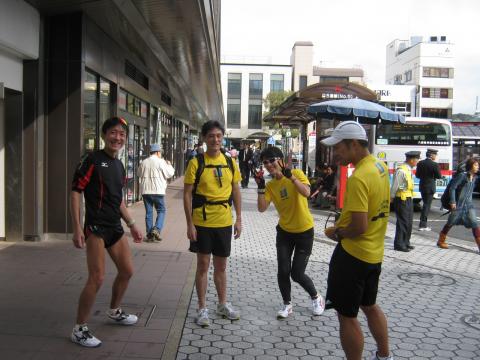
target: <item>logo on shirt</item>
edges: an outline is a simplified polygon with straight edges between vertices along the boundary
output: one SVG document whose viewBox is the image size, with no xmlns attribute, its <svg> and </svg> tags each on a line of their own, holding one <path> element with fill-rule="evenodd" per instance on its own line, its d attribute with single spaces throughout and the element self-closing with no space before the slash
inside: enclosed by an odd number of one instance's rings
<svg viewBox="0 0 480 360">
<path fill-rule="evenodd" d="M 101 162 L 101 167 L 105 167 L 108 168 L 108 166 L 107 162 Z"/>
<path fill-rule="evenodd" d="M 282 200 L 284 200 L 288 198 L 288 193 L 286 188 L 284 187 L 283 186 L 280 190 L 280 196 Z"/>
</svg>

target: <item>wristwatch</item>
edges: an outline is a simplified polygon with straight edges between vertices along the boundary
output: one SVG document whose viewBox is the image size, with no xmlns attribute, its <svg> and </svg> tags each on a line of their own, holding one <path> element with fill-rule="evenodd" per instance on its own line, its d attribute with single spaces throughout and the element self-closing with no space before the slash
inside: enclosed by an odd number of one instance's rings
<svg viewBox="0 0 480 360">
<path fill-rule="evenodd" d="M 136 222 L 135 219 L 131 219 L 130 221 L 126 223 L 127 227 L 131 228 L 135 223 Z"/>
</svg>

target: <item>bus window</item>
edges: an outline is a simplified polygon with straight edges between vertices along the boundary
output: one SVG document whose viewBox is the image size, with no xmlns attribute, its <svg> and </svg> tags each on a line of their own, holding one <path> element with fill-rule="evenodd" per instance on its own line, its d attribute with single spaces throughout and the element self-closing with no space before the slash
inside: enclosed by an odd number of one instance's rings
<svg viewBox="0 0 480 360">
<path fill-rule="evenodd" d="M 411 123 L 407 124 L 381 124 L 377 125 L 376 138 L 375 140 L 377 145 L 442 145 L 447 146 L 451 144 L 450 132 L 448 125 L 436 123 L 422 124 L 416 124 Z"/>
</svg>

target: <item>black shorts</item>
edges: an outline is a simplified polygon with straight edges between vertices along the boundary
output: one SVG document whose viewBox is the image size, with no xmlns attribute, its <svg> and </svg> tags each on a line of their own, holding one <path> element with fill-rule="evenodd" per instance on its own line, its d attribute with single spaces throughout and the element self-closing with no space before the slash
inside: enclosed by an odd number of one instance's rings
<svg viewBox="0 0 480 360">
<path fill-rule="evenodd" d="M 347 253 L 339 243 L 336 247 L 332 255 L 329 268 L 328 281 L 328 285 L 326 297 L 326 308 L 333 308 L 342 315 L 348 317 L 357 317 L 360 306 L 370 306 L 375 304 L 378 290 L 379 277 L 381 272 L 381 263 L 371 264 L 360 260 Z"/>
<path fill-rule="evenodd" d="M 194 253 L 211 254 L 221 257 L 226 257 L 230 256 L 231 248 L 232 230 L 232 226 L 215 228 L 211 227 L 204 227 L 195 225 L 197 233 L 197 241 L 191 241 L 189 250 Z"/>
<path fill-rule="evenodd" d="M 109 248 L 119 241 L 124 234 L 123 228 L 120 224 L 116 226 L 109 227 L 98 225 L 89 225 L 85 224 L 84 231 L 85 237 L 87 240 L 91 233 L 103 239 L 105 248 Z"/>
</svg>

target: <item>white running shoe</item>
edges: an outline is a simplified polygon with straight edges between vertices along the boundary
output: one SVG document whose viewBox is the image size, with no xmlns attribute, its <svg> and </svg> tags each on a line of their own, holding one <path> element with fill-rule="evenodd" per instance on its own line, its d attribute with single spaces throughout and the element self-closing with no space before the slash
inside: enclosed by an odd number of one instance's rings
<svg viewBox="0 0 480 360">
<path fill-rule="evenodd" d="M 325 308 L 325 303 L 323 298 L 319 293 L 317 298 L 312 300 L 312 311 L 313 315 L 318 316 L 322 314 L 324 312 Z"/>
<path fill-rule="evenodd" d="M 210 322 L 208 314 L 208 308 L 202 308 L 204 309 L 199 309 L 197 316 L 195 320 L 196 324 L 202 327 L 208 327 L 210 324 Z"/>
<path fill-rule="evenodd" d="M 423 227 L 418 229 L 420 230 L 418 231 L 428 231 L 426 232 L 431 231 L 431 228 L 429 227 Z"/>
<path fill-rule="evenodd" d="M 281 309 L 277 312 L 277 318 L 280 319 L 286 319 L 293 311 L 293 306 L 290 304 L 284 304 Z"/>
<path fill-rule="evenodd" d="M 92 334 L 86 325 L 85 325 L 78 328 L 78 330 L 75 326 L 74 328 L 71 335 L 71 341 L 85 347 L 93 348 L 95 347 L 99 347 L 102 343 L 99 339 L 92 335 Z"/>
<path fill-rule="evenodd" d="M 121 308 L 117 308 L 113 313 L 111 309 L 107 311 L 107 316 L 116 323 L 118 324 L 127 325 L 133 325 L 137 323 L 138 319 L 137 315 L 129 314 L 125 313 Z"/>
<path fill-rule="evenodd" d="M 376 351 L 375 353 L 371 360 L 380 360 L 380 357 L 379 359 L 378 355 Z M 394 355 L 392 355 L 388 356 L 385 360 L 392 360 L 394 359 L 393 356 Z"/>
<path fill-rule="evenodd" d="M 217 304 L 217 314 L 222 316 L 230 320 L 236 320 L 240 319 L 240 313 L 236 310 L 233 307 L 230 303 L 226 303 L 224 304 Z"/>
</svg>

